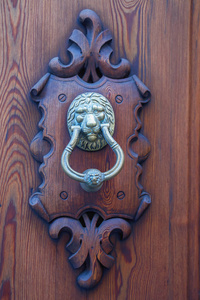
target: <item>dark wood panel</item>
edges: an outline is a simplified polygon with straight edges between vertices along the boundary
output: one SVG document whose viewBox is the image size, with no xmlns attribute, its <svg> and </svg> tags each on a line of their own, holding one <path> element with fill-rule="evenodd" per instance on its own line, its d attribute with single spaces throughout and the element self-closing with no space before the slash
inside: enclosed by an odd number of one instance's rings
<svg viewBox="0 0 200 300">
<path fill-rule="evenodd" d="M 198 1 L 127 1 L 123 0 L 89 1 L 45 1 L 5 0 L 0 2 L 0 22 L 1 26 L 0 51 L 0 89 L 0 122 L 1 126 L 0 177 L 1 194 L 0 205 L 0 243 L 1 247 L 0 280 L 0 298 L 5 299 L 143 299 L 196 299 L 198 291 L 198 251 L 199 179 L 199 82 L 199 15 L 200 9 Z M 120 242 L 116 239 L 115 254 L 117 258 L 114 266 L 104 277 L 96 289 L 89 291 L 80 290 L 75 283 L 79 271 L 74 272 L 67 260 L 68 255 L 64 247 L 70 236 L 64 234 L 57 244 L 49 238 L 47 225 L 34 214 L 28 205 L 28 199 L 32 192 L 39 184 L 41 180 L 37 171 L 38 166 L 31 156 L 29 150 L 29 144 L 37 132 L 37 124 L 40 118 L 36 105 L 29 99 L 29 90 L 38 79 L 46 73 L 48 63 L 51 58 L 57 55 L 59 47 L 61 55 L 65 60 L 63 40 L 68 38 L 74 26 L 79 12 L 86 7 L 95 10 L 100 16 L 105 28 L 110 28 L 114 38 L 113 49 L 115 49 L 114 59 L 125 56 L 131 61 L 133 71 L 152 90 L 152 101 L 141 114 L 144 126 L 143 131 L 151 142 L 152 149 L 150 157 L 144 164 L 144 175 L 141 181 L 152 196 L 152 206 L 139 222 L 133 226 L 133 233 L 128 240 Z"/>
</svg>

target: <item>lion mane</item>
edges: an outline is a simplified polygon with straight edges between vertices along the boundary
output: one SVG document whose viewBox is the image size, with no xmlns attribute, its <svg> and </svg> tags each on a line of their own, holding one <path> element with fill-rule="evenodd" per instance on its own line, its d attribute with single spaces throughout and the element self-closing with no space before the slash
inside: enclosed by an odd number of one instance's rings
<svg viewBox="0 0 200 300">
<path fill-rule="evenodd" d="M 87 93 L 85 93 L 78 96 L 73 100 L 68 110 L 67 123 L 70 135 L 72 135 L 71 126 L 76 125 L 76 121 L 75 117 L 76 109 L 79 105 L 89 105 L 90 102 L 96 103 L 104 107 L 105 117 L 102 123 L 108 123 L 110 124 L 109 129 L 110 134 L 113 135 L 115 122 L 114 113 L 111 105 L 109 101 L 102 95 L 97 93 L 91 92 Z M 98 135 L 98 139 L 97 140 L 93 142 L 87 141 L 84 137 L 83 133 L 80 133 L 79 139 L 79 143 L 76 145 L 80 148 L 89 151 L 93 151 L 98 150 L 102 148 L 107 144 L 103 137 L 101 130 Z"/>
</svg>

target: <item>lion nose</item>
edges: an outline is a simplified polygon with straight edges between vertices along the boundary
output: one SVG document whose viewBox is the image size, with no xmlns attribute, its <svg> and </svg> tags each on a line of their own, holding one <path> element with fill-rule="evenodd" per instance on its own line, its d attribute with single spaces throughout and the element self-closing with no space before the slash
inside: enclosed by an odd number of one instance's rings
<svg viewBox="0 0 200 300">
<path fill-rule="evenodd" d="M 90 113 L 87 117 L 87 120 L 86 125 L 89 127 L 95 127 L 97 124 L 95 119 L 93 115 L 91 114 Z"/>
</svg>

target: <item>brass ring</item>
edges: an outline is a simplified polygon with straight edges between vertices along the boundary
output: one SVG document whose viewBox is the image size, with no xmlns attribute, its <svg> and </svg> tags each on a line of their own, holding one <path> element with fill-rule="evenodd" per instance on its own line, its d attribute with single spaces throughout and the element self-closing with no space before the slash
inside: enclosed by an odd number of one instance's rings
<svg viewBox="0 0 200 300">
<path fill-rule="evenodd" d="M 88 169 L 82 173 L 80 173 L 72 169 L 69 163 L 69 159 L 72 152 L 79 140 L 79 135 L 81 131 L 81 127 L 78 125 L 72 126 L 71 129 L 73 133 L 70 141 L 64 150 L 62 154 L 61 160 L 61 164 L 63 169 L 68 176 L 73 179 L 80 182 L 81 186 L 85 191 L 90 192 L 94 192 L 99 190 L 102 186 L 104 181 L 109 180 L 116 176 L 121 170 L 124 164 L 124 155 L 123 151 L 117 142 L 113 138 L 109 132 L 108 127 L 109 129 L 109 124 L 108 123 L 104 124 L 101 124 L 101 129 L 104 137 L 109 146 L 110 146 L 116 155 L 117 159 L 115 165 L 109 170 L 105 172 L 102 172 L 96 169 Z"/>
</svg>

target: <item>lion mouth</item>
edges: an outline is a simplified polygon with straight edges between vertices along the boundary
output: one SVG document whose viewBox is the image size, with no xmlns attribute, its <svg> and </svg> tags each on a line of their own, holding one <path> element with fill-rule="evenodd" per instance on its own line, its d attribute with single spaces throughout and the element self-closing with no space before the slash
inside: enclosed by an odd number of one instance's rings
<svg viewBox="0 0 200 300">
<path fill-rule="evenodd" d="M 97 139 L 97 135 L 93 133 L 89 133 L 88 135 L 87 133 L 87 139 L 91 142 L 95 141 Z"/>
</svg>

